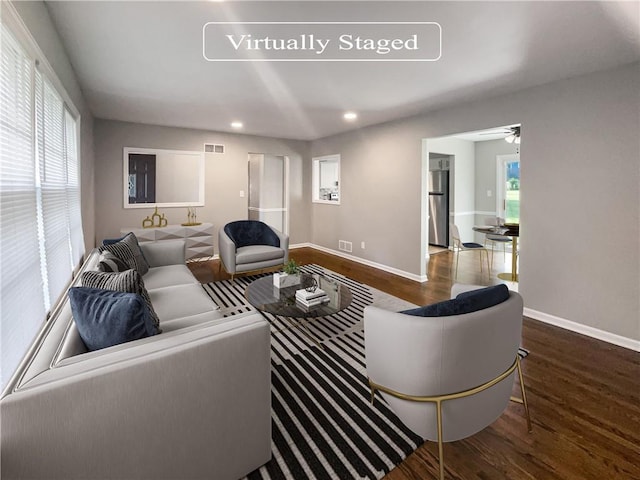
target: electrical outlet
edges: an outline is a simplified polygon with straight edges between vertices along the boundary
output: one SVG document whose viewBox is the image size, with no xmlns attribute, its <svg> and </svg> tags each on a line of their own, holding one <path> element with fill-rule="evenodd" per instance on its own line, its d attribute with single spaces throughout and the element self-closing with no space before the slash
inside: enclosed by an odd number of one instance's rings
<svg viewBox="0 0 640 480">
<path fill-rule="evenodd" d="M 245 196 L 245 192 L 244 190 L 240 190 L 239 195 L 242 198 L 246 197 Z"/>
<path fill-rule="evenodd" d="M 365 243 L 363 240 L 361 243 L 361 249 L 365 249 Z"/>
<path fill-rule="evenodd" d="M 487 197 L 492 197 L 492 190 L 487 190 Z"/>
</svg>

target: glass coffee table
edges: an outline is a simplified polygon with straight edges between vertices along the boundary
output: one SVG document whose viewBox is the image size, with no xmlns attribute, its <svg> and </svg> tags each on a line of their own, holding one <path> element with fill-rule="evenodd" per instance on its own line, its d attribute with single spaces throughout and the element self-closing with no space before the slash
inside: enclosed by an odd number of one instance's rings
<svg viewBox="0 0 640 480">
<path fill-rule="evenodd" d="M 260 278 L 248 285 L 245 291 L 245 296 L 249 303 L 262 313 L 268 313 L 283 318 L 294 328 L 298 329 L 318 346 L 324 348 L 308 329 L 305 322 L 311 318 L 328 316 L 337 313 L 351 305 L 352 296 L 347 286 L 322 275 L 301 273 L 301 284 L 288 287 L 278 288 L 273 285 L 273 275 L 268 275 Z M 329 298 L 328 303 L 307 307 L 296 301 L 296 291 L 307 288 L 312 289 L 314 285 L 323 290 Z"/>
</svg>

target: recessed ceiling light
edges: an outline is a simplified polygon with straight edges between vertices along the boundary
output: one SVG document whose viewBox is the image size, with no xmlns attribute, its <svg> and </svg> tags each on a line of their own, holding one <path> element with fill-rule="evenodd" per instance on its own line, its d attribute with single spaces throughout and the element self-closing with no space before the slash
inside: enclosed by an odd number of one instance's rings
<svg viewBox="0 0 640 480">
<path fill-rule="evenodd" d="M 346 112 L 345 114 L 344 112 L 343 118 L 346 120 L 352 121 L 356 119 L 357 119 L 357 114 L 354 112 Z"/>
<path fill-rule="evenodd" d="M 231 127 L 234 128 L 238 129 L 243 127 L 243 123 L 238 121 L 235 121 L 231 123 Z"/>
</svg>

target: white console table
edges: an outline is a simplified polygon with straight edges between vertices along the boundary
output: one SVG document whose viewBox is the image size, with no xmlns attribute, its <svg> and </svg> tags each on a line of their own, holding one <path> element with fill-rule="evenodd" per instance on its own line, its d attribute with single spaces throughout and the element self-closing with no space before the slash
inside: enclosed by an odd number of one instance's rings
<svg viewBox="0 0 640 480">
<path fill-rule="evenodd" d="M 132 231 L 138 239 L 139 243 L 145 243 L 149 242 L 182 239 L 186 240 L 186 260 L 190 260 L 205 257 L 211 257 L 214 255 L 213 234 L 213 224 L 209 223 L 201 223 L 203 224 L 190 226 L 174 225 L 169 225 L 165 227 L 139 228 L 122 228 L 120 232 L 124 235 Z"/>
</svg>

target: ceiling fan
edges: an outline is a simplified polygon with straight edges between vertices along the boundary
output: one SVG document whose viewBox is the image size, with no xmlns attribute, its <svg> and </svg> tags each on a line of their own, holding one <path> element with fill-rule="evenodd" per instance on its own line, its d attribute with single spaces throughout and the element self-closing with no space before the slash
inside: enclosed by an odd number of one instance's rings
<svg viewBox="0 0 640 480">
<path fill-rule="evenodd" d="M 504 128 L 498 131 L 492 131 L 481 133 L 481 135 L 492 135 L 503 134 L 507 135 L 504 140 L 509 143 L 513 143 L 520 144 L 520 126 L 516 126 L 512 127 Z"/>
</svg>

